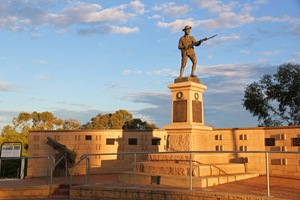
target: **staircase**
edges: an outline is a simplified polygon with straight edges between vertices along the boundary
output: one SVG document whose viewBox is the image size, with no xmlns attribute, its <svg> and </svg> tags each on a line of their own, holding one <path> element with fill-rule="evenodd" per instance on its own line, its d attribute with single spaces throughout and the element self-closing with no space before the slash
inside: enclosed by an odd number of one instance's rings
<svg viewBox="0 0 300 200">
<path fill-rule="evenodd" d="M 70 199 L 70 185 L 68 184 L 60 184 L 58 189 L 54 190 L 53 194 L 49 195 L 48 199 Z"/>
<path fill-rule="evenodd" d="M 148 161 L 138 162 L 136 166 L 135 184 L 152 184 L 176 187 L 189 187 L 190 183 L 190 159 L 189 154 L 150 154 L 148 157 Z M 216 185 L 232 182 L 255 177 L 259 176 L 258 174 L 250 173 L 246 173 L 245 163 L 228 163 L 228 155 L 223 153 L 221 154 L 197 154 L 192 156 L 192 183 L 193 187 L 203 188 Z M 132 171 L 119 173 L 118 181 L 123 183 L 134 184 L 133 173 Z"/>
</svg>

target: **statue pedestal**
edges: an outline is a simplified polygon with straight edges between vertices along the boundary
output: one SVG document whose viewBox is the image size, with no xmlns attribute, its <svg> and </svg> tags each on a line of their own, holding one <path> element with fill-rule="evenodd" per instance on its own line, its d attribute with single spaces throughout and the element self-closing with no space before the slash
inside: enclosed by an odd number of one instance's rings
<svg viewBox="0 0 300 200">
<path fill-rule="evenodd" d="M 164 127 L 164 128 L 168 133 L 168 149 L 172 151 L 181 151 L 204 150 L 209 150 L 209 139 L 208 135 L 212 128 L 204 125 L 203 102 L 202 94 L 207 87 L 199 82 L 201 81 L 196 77 L 185 77 L 181 78 L 175 79 L 175 83 L 167 86 L 171 89 L 172 95 L 172 111 L 171 124 Z"/>
</svg>

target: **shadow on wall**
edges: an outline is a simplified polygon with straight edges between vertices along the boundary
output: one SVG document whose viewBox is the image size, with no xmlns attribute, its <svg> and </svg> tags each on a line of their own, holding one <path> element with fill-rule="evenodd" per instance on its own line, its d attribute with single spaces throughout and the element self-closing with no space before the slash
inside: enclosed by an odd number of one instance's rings
<svg viewBox="0 0 300 200">
<path fill-rule="evenodd" d="M 111 147 L 117 146 L 117 151 L 118 155 L 101 155 L 94 159 L 99 159 L 98 166 L 91 166 L 91 174 L 108 173 L 117 173 L 123 171 L 133 171 L 134 161 L 136 158 L 136 162 L 139 162 L 148 160 L 148 154 L 137 154 L 135 159 L 134 154 L 130 154 L 128 153 L 141 152 L 149 152 L 154 153 L 159 151 L 159 146 L 164 145 L 162 144 L 163 138 L 158 137 L 154 137 L 152 130 L 122 130 L 122 136 L 117 138 L 103 138 L 105 143 L 106 148 L 102 148 L 101 153 L 114 153 L 113 149 L 116 149 Z"/>
</svg>

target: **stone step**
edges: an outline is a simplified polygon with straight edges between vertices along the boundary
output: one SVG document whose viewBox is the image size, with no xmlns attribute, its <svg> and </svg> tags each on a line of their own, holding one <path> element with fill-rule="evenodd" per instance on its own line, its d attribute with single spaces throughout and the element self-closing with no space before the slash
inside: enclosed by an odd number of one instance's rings
<svg viewBox="0 0 300 200">
<path fill-rule="evenodd" d="M 135 185 L 146 185 L 151 184 L 167 186 L 185 188 L 190 188 L 190 177 L 188 176 L 161 175 L 158 175 L 147 173 L 138 172 L 135 176 Z M 223 184 L 251 178 L 258 177 L 260 174 L 246 173 L 239 173 L 237 174 L 231 174 L 214 176 L 200 177 L 192 177 L 192 188 L 203 188 Z M 118 181 L 123 183 L 130 184 L 134 184 L 134 177 L 133 172 L 123 172 L 118 174 Z"/>
<path fill-rule="evenodd" d="M 60 183 L 59 188 L 55 189 L 53 193 L 54 194 L 49 195 L 48 199 L 69 199 L 70 197 L 70 185 L 68 184 L 61 184 Z"/>
<path fill-rule="evenodd" d="M 50 199 L 56 199 L 60 200 L 65 199 L 70 199 L 70 196 L 68 195 L 51 195 L 47 198 Z"/>
<path fill-rule="evenodd" d="M 186 176 L 190 174 L 190 167 L 189 163 L 184 164 L 182 163 L 173 163 L 151 162 L 140 162 L 138 163 L 137 164 L 137 171 L 140 172 L 157 174 L 161 174 L 176 175 Z M 193 162 L 192 169 L 192 175 L 198 177 L 219 175 L 228 174 L 232 174 L 243 173 L 245 172 L 245 168 L 244 164 L 233 163 L 217 164 L 194 164 Z"/>
<path fill-rule="evenodd" d="M 194 163 L 201 164 L 220 163 L 228 163 L 229 158 L 227 153 L 195 153 L 193 154 L 192 155 L 192 160 Z M 183 163 L 190 162 L 190 157 L 189 153 L 180 153 L 176 154 L 172 153 L 174 154 L 150 154 L 148 155 L 148 159 L 149 161 L 162 162 L 166 162 L 171 163 L 169 162 L 178 163 Z"/>
</svg>

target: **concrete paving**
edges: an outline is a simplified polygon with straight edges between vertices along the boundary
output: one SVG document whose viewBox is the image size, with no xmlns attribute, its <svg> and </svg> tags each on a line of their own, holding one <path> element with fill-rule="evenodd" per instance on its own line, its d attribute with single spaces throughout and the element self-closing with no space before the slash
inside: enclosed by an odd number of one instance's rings
<svg viewBox="0 0 300 200">
<path fill-rule="evenodd" d="M 262 196 L 267 197 L 266 176 L 260 176 L 258 177 L 249 179 L 215 186 L 204 188 L 192 188 L 195 190 L 210 192 L 220 192 L 233 194 L 252 195 Z M 300 198 L 300 174 L 299 177 L 279 176 L 270 176 L 270 193 L 271 197 L 282 199 L 299 200 Z M 92 187 L 133 187 L 132 185 L 121 184 L 117 182 L 117 175 L 113 174 L 106 174 L 102 175 L 91 175 L 90 180 Z M 0 179 L 0 188 L 10 187 L 14 188 L 21 187 L 32 187 L 37 186 L 46 185 L 46 178 L 26 178 L 28 179 L 16 180 L 8 180 Z M 77 176 L 73 178 L 73 183 L 77 185 L 80 184 L 85 184 L 85 176 Z M 143 185 L 135 187 L 147 187 L 173 189 L 178 189 L 182 190 L 182 188 L 167 187 L 159 185 Z M 54 178 L 53 184 L 70 183 L 63 178 Z"/>
</svg>

